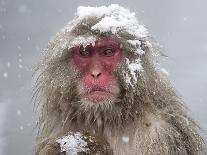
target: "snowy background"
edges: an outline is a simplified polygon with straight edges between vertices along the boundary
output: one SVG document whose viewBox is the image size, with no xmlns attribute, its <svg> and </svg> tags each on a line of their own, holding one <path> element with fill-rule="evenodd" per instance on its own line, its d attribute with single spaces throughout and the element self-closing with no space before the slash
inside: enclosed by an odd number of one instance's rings
<svg viewBox="0 0 207 155">
<path fill-rule="evenodd" d="M 207 12 L 207 1 L 203 0 L 194 1 L 192 0 L 176 0 L 172 1 L 160 0 L 153 1 L 147 0 L 133 0 L 129 1 L 121 0 L 115 0 L 111 1 L 107 0 L 90 0 L 86 1 L 72 0 L 43 0 L 0 0 L 0 155 L 28 155 L 33 154 L 34 133 L 33 129 L 35 120 L 34 118 L 35 114 L 33 109 L 33 105 L 31 101 L 32 81 L 32 75 L 34 67 L 40 58 L 41 49 L 45 47 L 50 37 L 53 35 L 69 21 L 73 18 L 78 5 L 93 6 L 108 5 L 112 3 L 116 3 L 128 8 L 132 11 L 136 12 L 138 18 L 149 30 L 161 45 L 163 46 L 168 57 L 167 61 L 163 62 L 164 66 L 170 72 L 169 77 L 179 93 L 183 98 L 196 119 L 206 131 L 207 127 L 207 36 L 207 22 L 206 18 Z"/>
</svg>

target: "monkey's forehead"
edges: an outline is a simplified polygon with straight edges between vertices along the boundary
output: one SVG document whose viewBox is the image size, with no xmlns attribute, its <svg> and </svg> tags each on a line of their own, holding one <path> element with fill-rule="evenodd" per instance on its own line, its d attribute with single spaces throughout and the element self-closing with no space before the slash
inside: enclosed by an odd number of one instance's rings
<svg viewBox="0 0 207 155">
<path fill-rule="evenodd" d="M 70 45 L 70 47 L 68 48 L 79 46 L 81 45 L 85 47 L 86 46 L 90 44 L 92 44 L 94 46 L 97 39 L 99 39 L 95 36 L 79 36 L 75 37 L 75 38 L 71 40 Z"/>
<path fill-rule="evenodd" d="M 83 24 L 89 24 L 92 31 L 98 31 L 102 33 L 106 32 L 110 32 L 115 35 L 119 35 L 119 32 L 124 31 L 131 35 L 135 36 L 137 38 L 141 38 L 146 37 L 148 36 L 148 32 L 146 28 L 138 22 L 134 12 L 131 12 L 127 9 L 116 4 L 114 4 L 107 6 L 93 7 L 89 7 L 79 6 L 77 9 L 76 18 L 66 26 L 63 30 L 69 32 L 78 25 Z M 88 19 L 98 19 L 97 21 L 91 20 L 91 24 Z"/>
<path fill-rule="evenodd" d="M 100 44 L 115 44 L 120 45 L 121 43 L 121 41 L 117 38 L 107 38 L 101 39 L 94 36 L 79 36 L 77 37 L 70 41 L 72 42 L 70 43 L 72 47 L 82 46 L 85 47 L 89 45 L 96 46 L 94 45 L 98 46 Z"/>
</svg>

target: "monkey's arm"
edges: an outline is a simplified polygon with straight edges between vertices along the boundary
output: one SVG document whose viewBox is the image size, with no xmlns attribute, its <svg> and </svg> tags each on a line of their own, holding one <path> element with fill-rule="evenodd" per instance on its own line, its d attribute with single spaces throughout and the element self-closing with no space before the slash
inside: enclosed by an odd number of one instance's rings
<svg viewBox="0 0 207 155">
<path fill-rule="evenodd" d="M 146 120 L 142 127 L 139 128 L 136 133 L 137 150 L 138 154 L 142 154 L 157 155 L 157 154 L 164 155 L 192 155 L 190 154 L 197 155 L 201 154 L 203 145 L 201 138 L 198 132 L 197 131 L 197 126 L 187 117 L 182 116 L 184 117 L 176 116 L 174 113 L 174 116 L 168 118 L 160 115 L 154 116 L 156 115 L 148 115 Z"/>
<path fill-rule="evenodd" d="M 79 133 L 70 133 L 67 135 L 57 139 L 55 141 L 53 140 L 49 140 L 45 145 L 44 143 L 44 147 L 37 152 L 40 152 L 35 154 L 38 155 L 69 155 L 73 154 L 82 155 L 92 155 L 96 154 L 103 155 L 113 155 L 112 151 L 109 146 L 107 142 L 102 138 L 95 137 L 88 134 L 85 134 L 83 135 L 78 132 Z"/>
</svg>

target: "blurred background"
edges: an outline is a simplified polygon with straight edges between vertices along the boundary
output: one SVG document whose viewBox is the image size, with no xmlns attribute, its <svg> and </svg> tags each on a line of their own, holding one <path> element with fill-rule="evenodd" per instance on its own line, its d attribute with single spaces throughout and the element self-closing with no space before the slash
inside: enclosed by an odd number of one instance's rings
<svg viewBox="0 0 207 155">
<path fill-rule="evenodd" d="M 76 11 L 77 6 L 81 5 L 88 6 L 93 6 L 108 5 L 114 3 L 124 6 L 135 12 L 140 22 L 148 28 L 150 32 L 163 47 L 166 55 L 168 55 L 167 61 L 162 62 L 169 73 L 169 77 L 179 94 L 184 100 L 195 118 L 206 131 L 207 127 L 207 35 L 207 22 L 206 18 L 207 12 L 206 8 L 207 4 L 207 0 L 172 0 L 158 0 L 154 1 L 150 0 L 133 0 L 129 1 L 123 0 L 88 0 L 86 1 L 74 0 L 0 0 L 0 155 L 27 155 L 34 154 L 34 131 L 35 117 L 34 106 L 32 102 L 32 87 L 33 83 L 32 76 L 35 66 L 40 59 L 41 51 L 47 44 L 48 40 L 68 22 L 73 18 Z"/>
</svg>

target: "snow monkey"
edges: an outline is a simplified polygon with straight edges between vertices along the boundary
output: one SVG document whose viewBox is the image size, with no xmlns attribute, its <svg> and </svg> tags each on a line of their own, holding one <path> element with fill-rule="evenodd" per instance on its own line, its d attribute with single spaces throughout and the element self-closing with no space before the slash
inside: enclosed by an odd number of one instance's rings
<svg viewBox="0 0 207 155">
<path fill-rule="evenodd" d="M 138 22 L 134 13 L 118 5 L 108 5 L 110 6 L 92 7 L 78 7 L 76 17 L 59 32 L 55 36 L 49 43 L 43 53 L 44 55 L 39 67 L 37 80 L 36 93 L 41 95 L 41 112 L 38 124 L 38 131 L 35 151 L 36 155 L 139 155 L 197 155 L 206 154 L 206 146 L 205 141 L 200 134 L 200 128 L 189 115 L 181 99 L 176 94 L 173 87 L 167 79 L 167 76 L 162 72 L 157 60 L 158 56 L 162 56 L 160 50 L 159 46 L 149 34 L 146 28 Z"/>
</svg>

